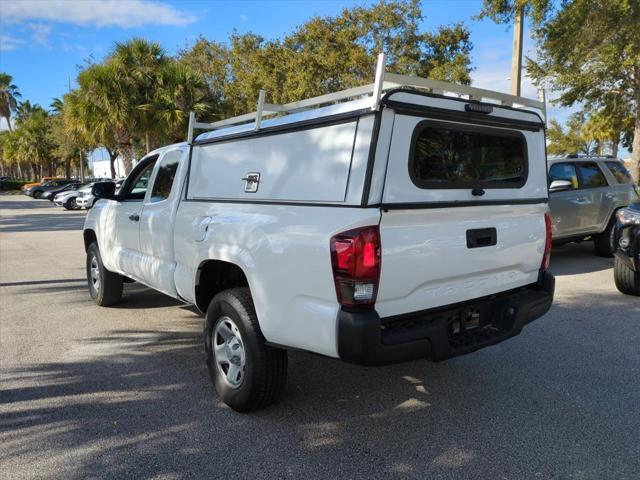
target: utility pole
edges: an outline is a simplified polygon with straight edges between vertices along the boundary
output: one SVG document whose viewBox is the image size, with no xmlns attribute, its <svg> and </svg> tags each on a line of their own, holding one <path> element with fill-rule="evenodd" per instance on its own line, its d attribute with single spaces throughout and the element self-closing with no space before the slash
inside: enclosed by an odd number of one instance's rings
<svg viewBox="0 0 640 480">
<path fill-rule="evenodd" d="M 512 59 L 511 82 L 511 94 L 517 96 L 521 96 L 521 82 L 522 60 L 523 30 L 524 11 L 522 7 L 518 7 L 515 13 L 513 29 L 513 42 Z"/>
</svg>

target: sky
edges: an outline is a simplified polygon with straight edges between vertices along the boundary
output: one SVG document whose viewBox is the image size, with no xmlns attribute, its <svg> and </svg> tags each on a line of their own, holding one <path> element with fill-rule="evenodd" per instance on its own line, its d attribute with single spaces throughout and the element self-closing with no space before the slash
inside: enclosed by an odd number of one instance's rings
<svg viewBox="0 0 640 480">
<path fill-rule="evenodd" d="M 218 1 L 190 0 L 179 1 L 159 0 L 0 0 L 0 70 L 10 74 L 22 93 L 22 99 L 48 107 L 54 97 L 61 97 L 74 83 L 78 70 L 88 59 L 101 60 L 113 47 L 114 43 L 134 37 L 141 37 L 159 42 L 171 54 L 191 45 L 201 35 L 211 40 L 225 41 L 232 32 L 253 32 L 269 39 L 282 37 L 313 16 L 335 15 L 346 7 L 371 3 L 367 1 L 321 0 L 258 1 L 254 0 Z M 480 11 L 482 0 L 423 0 L 423 30 L 433 31 L 440 25 L 462 22 L 471 30 L 472 52 L 472 85 L 498 91 L 509 92 L 512 39 L 512 30 L 504 25 L 497 25 L 489 20 L 477 21 L 472 18 Z M 525 55 L 535 56 L 535 46 L 525 23 Z M 564 121 L 571 110 L 549 106 L 549 116 Z M 536 88 L 525 78 L 523 82 L 523 96 L 537 98 Z"/>
</svg>

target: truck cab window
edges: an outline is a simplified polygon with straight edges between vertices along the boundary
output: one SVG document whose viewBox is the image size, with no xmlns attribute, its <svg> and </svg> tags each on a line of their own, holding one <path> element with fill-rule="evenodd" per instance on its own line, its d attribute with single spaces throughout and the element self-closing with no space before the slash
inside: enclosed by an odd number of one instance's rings
<svg viewBox="0 0 640 480">
<path fill-rule="evenodd" d="M 151 195 L 150 202 L 155 203 L 167 199 L 170 195 L 173 183 L 182 153 L 180 150 L 175 150 L 165 154 L 160 163 L 155 179 Z"/>
<path fill-rule="evenodd" d="M 133 172 L 134 176 L 132 181 L 128 184 L 127 189 L 122 195 L 125 200 L 143 200 L 146 194 L 146 193 L 153 168 L 158 157 L 156 157 L 137 172 Z"/>
</svg>

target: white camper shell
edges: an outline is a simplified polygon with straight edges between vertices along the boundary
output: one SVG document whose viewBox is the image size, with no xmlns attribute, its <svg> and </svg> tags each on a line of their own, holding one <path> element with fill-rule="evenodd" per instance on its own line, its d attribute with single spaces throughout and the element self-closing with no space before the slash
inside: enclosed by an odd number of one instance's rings
<svg viewBox="0 0 640 480">
<path fill-rule="evenodd" d="M 381 55 L 374 84 L 286 105 L 268 105 L 262 92 L 255 112 L 211 124 L 199 123 L 191 116 L 187 143 L 166 147 L 148 155 L 134 169 L 117 195 L 96 191 L 99 200 L 86 218 L 85 231 L 90 292 L 102 304 L 119 300 L 124 276 L 192 304 L 206 314 L 205 347 L 216 388 L 225 402 L 240 411 L 259 408 L 274 400 L 283 387 L 287 348 L 297 348 L 360 364 L 382 364 L 423 357 L 440 360 L 471 352 L 518 334 L 527 323 L 543 315 L 552 303 L 554 279 L 546 270 L 551 245 L 544 135 L 544 102 L 468 87 L 386 73 Z M 194 137 L 195 129 L 208 130 Z"/>
</svg>

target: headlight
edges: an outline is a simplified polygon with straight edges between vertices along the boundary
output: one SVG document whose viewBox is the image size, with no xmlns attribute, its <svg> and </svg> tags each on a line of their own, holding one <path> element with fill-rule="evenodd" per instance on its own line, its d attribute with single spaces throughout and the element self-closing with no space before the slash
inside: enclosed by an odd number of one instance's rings
<svg viewBox="0 0 640 480">
<path fill-rule="evenodd" d="M 640 211 L 636 210 L 632 210 L 628 208 L 624 208 L 617 211 L 616 215 L 619 222 L 623 225 L 640 225 Z"/>
</svg>

